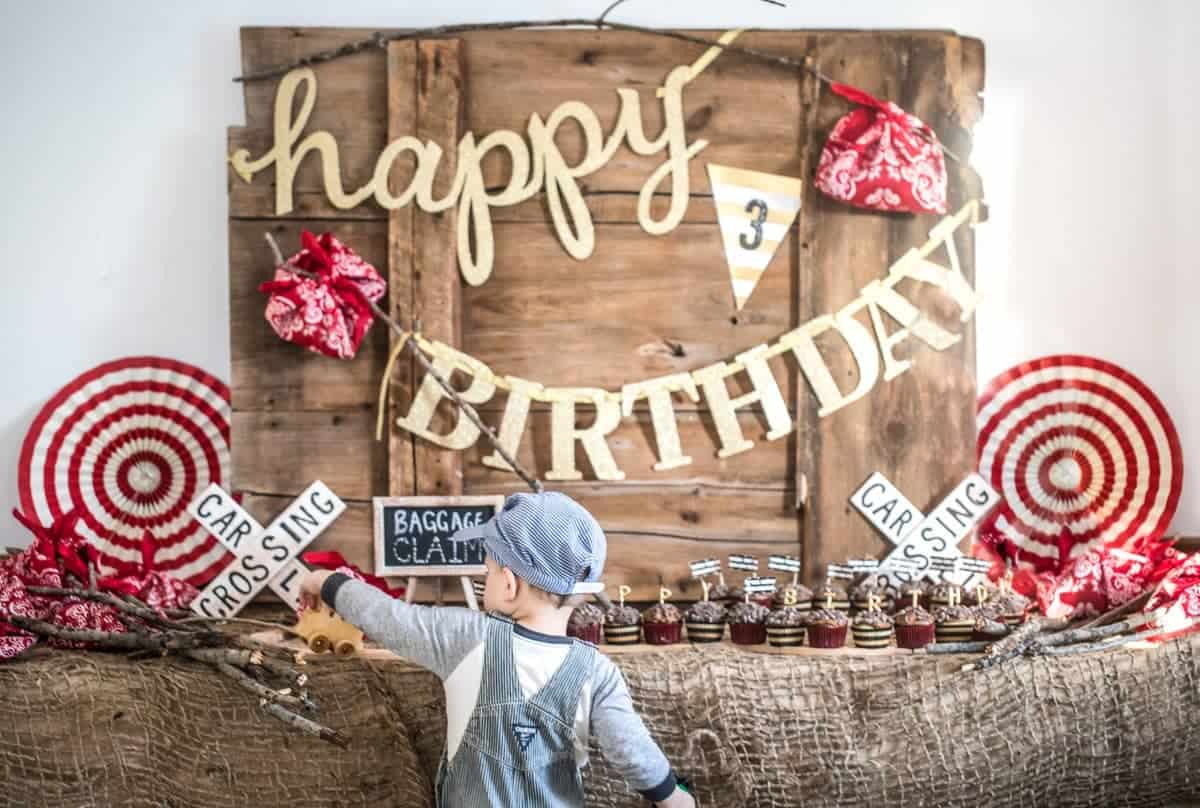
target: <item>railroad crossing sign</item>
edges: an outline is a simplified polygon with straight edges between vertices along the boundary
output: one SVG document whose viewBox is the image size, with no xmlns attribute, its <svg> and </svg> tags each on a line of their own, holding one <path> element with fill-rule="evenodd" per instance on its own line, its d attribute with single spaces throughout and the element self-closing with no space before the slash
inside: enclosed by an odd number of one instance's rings
<svg viewBox="0 0 1200 808">
<path fill-rule="evenodd" d="M 880 473 L 874 472 L 851 498 L 851 503 L 894 547 L 881 563 L 878 572 L 886 576 L 893 586 L 920 578 L 930 572 L 939 574 L 946 580 L 965 585 L 984 570 L 982 563 L 963 555 L 958 544 L 1000 501 L 1000 497 L 979 474 L 972 472 L 926 517 L 897 488 Z M 900 558 L 916 562 L 914 571 L 896 563 Z"/>
<path fill-rule="evenodd" d="M 297 558 L 301 551 L 341 515 L 346 506 L 322 481 L 315 481 L 265 528 L 214 482 L 188 506 L 188 512 L 237 557 L 206 586 L 192 604 L 193 612 L 210 617 L 232 617 L 240 611 L 267 585 L 286 603 L 294 609 L 299 609 L 299 585 L 307 569 Z"/>
</svg>

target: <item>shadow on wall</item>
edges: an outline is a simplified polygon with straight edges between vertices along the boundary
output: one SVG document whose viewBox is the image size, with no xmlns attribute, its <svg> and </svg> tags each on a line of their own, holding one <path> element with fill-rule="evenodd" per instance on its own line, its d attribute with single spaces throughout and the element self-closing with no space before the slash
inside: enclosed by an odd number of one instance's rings
<svg viewBox="0 0 1200 808">
<path fill-rule="evenodd" d="M 19 507 L 19 499 L 17 486 L 20 450 L 27 431 L 41 405 L 41 402 L 9 419 L 0 421 L 0 446 L 16 447 L 0 468 L 0 549 L 7 547 L 22 548 L 31 543 L 32 537 L 11 515 L 12 510 Z"/>
</svg>

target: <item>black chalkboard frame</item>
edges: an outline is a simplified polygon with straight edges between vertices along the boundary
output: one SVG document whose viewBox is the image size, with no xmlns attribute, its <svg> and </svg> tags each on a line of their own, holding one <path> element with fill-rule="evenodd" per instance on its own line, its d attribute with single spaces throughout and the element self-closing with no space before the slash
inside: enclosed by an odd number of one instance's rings
<svg viewBox="0 0 1200 808">
<path fill-rule="evenodd" d="M 462 576 L 481 575 L 486 573 L 486 565 L 387 565 L 384 544 L 386 536 L 384 517 L 386 508 L 403 507 L 422 508 L 460 506 L 492 506 L 497 514 L 503 509 L 505 497 L 501 495 L 466 495 L 437 497 L 425 496 L 397 497 L 373 497 L 374 551 L 375 574 L 381 576 L 405 576 L 410 578 L 425 576 Z"/>
</svg>

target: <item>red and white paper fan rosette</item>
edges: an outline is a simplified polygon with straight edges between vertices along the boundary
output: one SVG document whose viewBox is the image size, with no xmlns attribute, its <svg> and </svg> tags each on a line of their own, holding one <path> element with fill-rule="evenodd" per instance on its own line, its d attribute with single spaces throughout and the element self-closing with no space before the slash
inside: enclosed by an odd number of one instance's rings
<svg viewBox="0 0 1200 808">
<path fill-rule="evenodd" d="M 1132 374 L 1113 364 L 1089 357 L 1065 355 L 1046 357 L 1014 367 L 991 382 L 980 397 L 977 414 L 979 471 L 1003 497 L 1006 503 L 978 530 L 983 541 L 1023 566 L 1057 574 L 1095 543 L 1117 548 L 1136 539 L 1157 539 L 1165 532 L 1177 508 L 1182 485 L 1183 466 L 1179 439 L 1170 417 L 1155 394 Z"/>
<path fill-rule="evenodd" d="M 57 393 L 38 413 L 24 441 L 20 459 L 18 486 L 22 511 L 46 524 L 74 508 L 79 514 L 78 532 L 98 551 L 101 574 L 118 574 L 137 567 L 142 561 L 142 540 L 147 530 L 154 536 L 156 569 L 201 586 L 228 562 L 226 551 L 185 510 L 189 502 L 212 482 L 226 483 L 230 476 L 230 399 L 228 386 L 193 365 L 157 357 L 132 357 L 103 364 L 81 375 Z"/>
</svg>

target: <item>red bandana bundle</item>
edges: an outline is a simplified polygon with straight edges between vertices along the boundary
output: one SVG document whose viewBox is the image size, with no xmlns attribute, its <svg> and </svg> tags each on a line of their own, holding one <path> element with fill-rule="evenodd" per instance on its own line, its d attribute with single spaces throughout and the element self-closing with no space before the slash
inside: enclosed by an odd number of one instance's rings
<svg viewBox="0 0 1200 808">
<path fill-rule="evenodd" d="M 1122 547 L 1104 546 L 1091 549 L 1068 564 L 1063 573 L 1056 577 L 1049 574 L 1038 575 L 1037 599 L 1044 613 L 1052 618 L 1096 616 L 1133 600 L 1154 587 L 1185 561 L 1186 557 L 1164 540 L 1141 538 Z"/>
<path fill-rule="evenodd" d="M 69 589 L 89 580 L 88 566 L 94 551 L 75 530 L 79 517 L 75 511 L 65 514 L 46 527 L 14 510 L 14 517 L 34 534 L 34 543 L 17 555 L 0 561 L 0 660 L 12 658 L 34 645 L 38 638 L 6 621 L 5 617 L 21 617 L 45 621 L 67 629 L 124 632 L 127 628 L 113 607 L 74 596 L 39 595 L 28 591 L 30 587 Z M 156 542 L 148 531 L 142 541 L 142 565 L 130 565 L 124 575 L 97 579 L 96 586 L 102 591 L 136 596 L 155 609 L 185 608 L 198 593 L 195 587 L 158 570 L 153 563 Z M 56 640 L 53 644 L 66 647 L 84 647 L 84 643 Z"/>
<path fill-rule="evenodd" d="M 932 130 L 923 122 L 891 102 L 883 102 L 856 88 L 834 83 L 831 90 L 860 106 L 838 120 L 823 149 L 815 178 L 817 188 L 832 198 L 863 208 L 884 211 L 945 214 L 947 179 L 943 153 Z"/>
<path fill-rule="evenodd" d="M 1170 633 L 1157 639 L 1170 639 L 1196 629 L 1195 622 L 1200 620 L 1200 554 L 1194 554 L 1186 557 L 1185 561 L 1173 569 L 1163 579 L 1145 607 L 1147 613 L 1159 611 L 1158 627 Z"/>
<path fill-rule="evenodd" d="M 141 543 L 142 565 L 130 569 L 126 574 L 103 579 L 98 582 L 98 588 L 121 594 L 132 595 L 160 613 L 166 609 L 186 609 L 200 592 L 196 587 L 185 581 L 176 578 L 158 569 L 154 562 L 156 544 L 153 534 L 147 530 Z"/>
<path fill-rule="evenodd" d="M 282 339 L 335 358 L 353 359 L 374 317 L 367 301 L 377 302 L 386 293 L 386 283 L 373 267 L 328 232 L 317 238 L 305 230 L 301 235 L 303 249 L 291 258 L 290 264 L 318 276 L 314 279 L 299 276 L 284 267 L 277 267 L 275 279 L 260 285 L 259 290 L 270 295 L 265 314 L 267 321 Z"/>
</svg>

